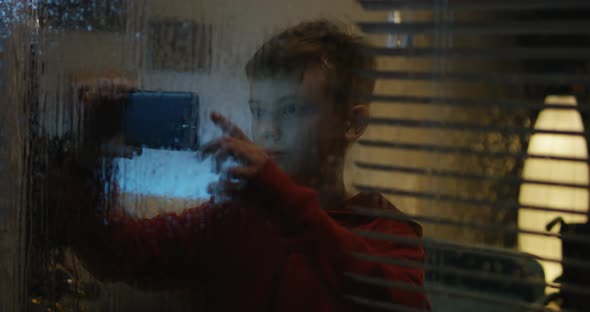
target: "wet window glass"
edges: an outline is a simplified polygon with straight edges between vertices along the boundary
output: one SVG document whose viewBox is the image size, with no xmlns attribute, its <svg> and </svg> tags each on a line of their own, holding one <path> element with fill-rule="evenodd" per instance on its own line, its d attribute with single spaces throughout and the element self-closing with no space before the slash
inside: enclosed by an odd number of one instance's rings
<svg viewBox="0 0 590 312">
<path fill-rule="evenodd" d="M 32 1 L 0 0 L 0 311 L 514 311 L 585 311 L 590 293 L 589 233 L 588 102 L 589 8 L 585 1 L 386 1 L 370 0 L 284 1 L 174 0 Z"/>
</svg>

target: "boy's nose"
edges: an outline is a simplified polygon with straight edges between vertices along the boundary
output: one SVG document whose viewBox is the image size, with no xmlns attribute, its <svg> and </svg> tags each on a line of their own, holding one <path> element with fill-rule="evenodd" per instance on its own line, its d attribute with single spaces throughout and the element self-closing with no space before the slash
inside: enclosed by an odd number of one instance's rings
<svg viewBox="0 0 590 312">
<path fill-rule="evenodd" d="M 279 142 L 281 138 L 282 134 L 280 127 L 274 123 L 270 123 L 266 124 L 263 124 L 259 125 L 259 132 L 260 136 L 259 137 L 263 142 L 267 144 L 271 144 Z"/>
</svg>

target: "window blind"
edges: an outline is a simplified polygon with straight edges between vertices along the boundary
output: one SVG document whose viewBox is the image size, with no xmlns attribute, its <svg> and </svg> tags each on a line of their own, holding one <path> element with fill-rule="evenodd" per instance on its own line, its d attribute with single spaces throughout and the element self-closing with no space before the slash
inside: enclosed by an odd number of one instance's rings
<svg viewBox="0 0 590 312">
<path fill-rule="evenodd" d="M 426 263 L 360 254 L 355 256 L 369 261 L 421 268 L 426 272 L 426 286 L 422 289 L 431 299 L 434 311 L 554 311 L 582 311 L 587 305 L 590 292 L 590 264 L 587 251 L 590 241 L 588 221 L 588 73 L 589 21 L 587 17 L 590 1 L 418 0 L 358 0 L 361 7 L 378 18 L 358 22 L 358 27 L 374 44 L 365 51 L 378 59 L 377 69 L 363 74 L 378 79 L 376 91 L 365 96 L 373 107 L 369 123 L 373 129 L 359 141 L 359 151 L 354 161 L 359 177 L 353 184 L 358 190 L 384 193 L 409 214 L 404 215 L 354 207 L 359 214 L 420 222 L 426 234 L 420 240 L 372 232 L 358 232 L 361 236 L 391 242 L 422 245 L 426 252 Z M 407 290 L 408 285 L 394 281 L 351 274 L 350 278 L 366 284 Z M 390 303 L 380 302 L 350 294 L 349 299 L 361 305 L 395 311 L 409 310 Z M 380 12 L 388 13 L 396 19 L 380 19 Z M 390 40 L 402 37 L 407 40 Z"/>
</svg>

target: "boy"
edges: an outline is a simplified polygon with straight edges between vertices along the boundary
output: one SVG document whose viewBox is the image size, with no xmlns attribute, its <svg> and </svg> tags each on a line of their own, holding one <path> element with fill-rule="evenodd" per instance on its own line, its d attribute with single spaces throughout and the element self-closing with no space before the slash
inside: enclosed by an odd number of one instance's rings
<svg viewBox="0 0 590 312">
<path fill-rule="evenodd" d="M 88 269 L 100 278 L 133 283 L 142 287 L 166 289 L 190 289 L 194 294 L 194 305 L 204 311 L 333 311 L 370 310 L 372 305 L 360 305 L 366 299 L 400 309 L 431 310 L 423 290 L 424 274 L 419 263 L 425 259 L 420 245 L 367 239 L 354 234 L 355 230 L 372 231 L 414 239 L 422 235 L 417 223 L 354 215 L 349 208 L 357 206 L 400 212 L 378 194 L 360 194 L 347 199 L 342 177 L 344 155 L 348 146 L 365 131 L 368 108 L 360 96 L 372 92 L 374 81 L 362 76 L 362 71 L 374 69 L 374 60 L 362 53 L 363 41 L 344 33 L 327 21 L 315 21 L 301 24 L 283 31 L 263 45 L 245 67 L 251 88 L 249 103 L 253 116 L 253 140 L 249 139 L 240 129 L 218 113 L 211 114 L 212 121 L 223 130 L 225 136 L 206 145 L 202 150 L 202 155 L 211 155 L 220 160 L 232 156 L 239 164 L 227 170 L 227 179 L 210 186 L 211 190 L 233 195 L 232 200 L 219 204 L 212 202 L 179 214 L 168 213 L 151 219 L 134 220 L 119 216 L 100 214 L 76 211 L 80 218 L 70 230 L 71 244 Z M 106 205 L 103 196 L 87 196 L 104 189 L 88 178 L 89 183 L 75 183 L 70 189 L 71 195 L 67 206 Z M 407 265 L 390 265 L 361 259 L 354 254 L 367 254 L 411 262 Z M 390 288 L 359 281 L 354 274 L 391 281 Z"/>
</svg>

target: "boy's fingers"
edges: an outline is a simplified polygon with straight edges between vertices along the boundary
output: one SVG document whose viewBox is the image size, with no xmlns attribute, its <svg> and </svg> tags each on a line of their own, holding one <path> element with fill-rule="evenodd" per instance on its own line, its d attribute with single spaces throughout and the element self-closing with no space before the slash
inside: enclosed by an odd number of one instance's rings
<svg viewBox="0 0 590 312">
<path fill-rule="evenodd" d="M 222 138 L 214 140 L 206 144 L 200 148 L 199 153 L 198 153 L 201 158 L 204 157 L 208 156 L 210 154 L 214 153 L 221 148 L 230 138 L 224 137 L 222 137 Z"/>
<path fill-rule="evenodd" d="M 99 81 L 98 95 L 102 98 L 109 97 L 114 97 L 115 95 L 115 85 L 112 81 L 107 79 L 104 79 Z"/>
<path fill-rule="evenodd" d="M 231 156 L 235 157 L 237 160 L 242 161 L 249 163 L 252 161 L 249 146 L 251 143 L 239 140 L 229 137 L 226 137 L 216 140 L 205 145 L 197 154 L 197 158 L 202 159 L 209 155 L 213 155 L 215 160 L 218 162 L 217 167 L 226 159 Z"/>
<path fill-rule="evenodd" d="M 239 161 L 243 161 L 247 163 L 251 162 L 250 154 L 249 152 L 248 145 L 252 143 L 250 143 L 230 138 L 220 145 L 217 150 L 220 156 L 228 157 L 231 156 L 235 157 Z"/>
<path fill-rule="evenodd" d="M 116 78 L 112 81 L 115 86 L 115 98 L 120 99 L 124 99 L 128 98 L 129 94 L 130 93 L 136 90 L 134 83 L 130 80 L 122 78 Z"/>
<path fill-rule="evenodd" d="M 218 126 L 227 134 L 235 138 L 244 140 L 248 140 L 247 136 L 243 132 L 240 128 L 233 123 L 222 115 L 214 111 L 211 115 L 211 120 Z"/>
<path fill-rule="evenodd" d="M 93 82 L 82 82 L 77 84 L 79 95 L 79 97 L 85 101 L 93 101 L 97 99 L 108 100 L 113 100 L 115 101 L 125 99 L 127 98 L 129 93 L 136 90 L 134 82 L 130 80 L 122 78 L 116 78 L 112 79 L 100 79 Z"/>
<path fill-rule="evenodd" d="M 223 137 L 213 141 L 207 144 L 201 149 L 201 153 L 205 155 L 213 154 L 219 151 L 223 151 L 230 154 L 234 156 L 242 156 L 244 148 L 242 142 L 231 137 Z"/>
<path fill-rule="evenodd" d="M 228 137 L 222 137 L 224 138 L 217 139 L 204 145 L 197 153 L 196 157 L 201 161 L 205 158 L 209 156 L 213 156 L 214 165 L 216 172 L 220 172 L 223 162 L 232 155 L 232 146 L 231 142 L 236 139 Z"/>
<path fill-rule="evenodd" d="M 211 183 L 207 186 L 207 190 L 209 194 L 226 194 L 231 195 L 231 194 L 239 192 L 243 188 L 243 184 L 238 182 L 224 181 L 218 181 L 220 182 L 215 182 Z"/>
<path fill-rule="evenodd" d="M 217 173 L 221 172 L 224 161 L 227 160 L 230 156 L 230 152 L 224 149 L 221 149 L 214 153 L 215 167 Z"/>
<path fill-rule="evenodd" d="M 217 139 L 203 145 L 199 150 L 200 153 L 204 156 L 210 154 L 218 149 L 221 144 L 221 139 Z"/>
<path fill-rule="evenodd" d="M 257 174 L 257 172 L 256 168 L 250 167 L 234 167 L 229 170 L 228 175 L 232 178 L 248 178 L 252 177 Z"/>
<path fill-rule="evenodd" d="M 80 83 L 76 86 L 76 87 L 78 91 L 78 98 L 84 102 L 87 103 L 91 102 L 95 99 L 97 92 L 97 86 L 84 82 Z"/>
<path fill-rule="evenodd" d="M 115 78 L 111 81 L 118 87 L 120 91 L 125 92 L 131 92 L 136 90 L 135 83 L 133 80 L 131 80 L 124 78 Z"/>
<path fill-rule="evenodd" d="M 129 95 L 129 93 L 133 91 L 133 89 L 129 86 L 116 84 L 115 87 L 115 91 L 114 96 L 115 100 L 127 99 Z"/>
</svg>

